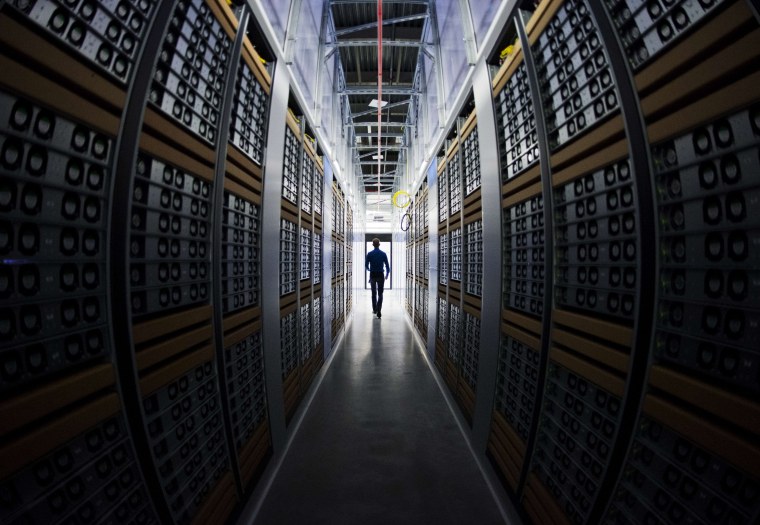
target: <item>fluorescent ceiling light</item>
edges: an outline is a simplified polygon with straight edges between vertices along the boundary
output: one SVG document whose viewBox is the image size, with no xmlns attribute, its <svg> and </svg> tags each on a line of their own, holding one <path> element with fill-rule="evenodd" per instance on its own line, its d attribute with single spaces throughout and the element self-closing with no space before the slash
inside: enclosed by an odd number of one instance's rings
<svg viewBox="0 0 760 525">
<path fill-rule="evenodd" d="M 377 99 L 372 99 L 368 105 L 369 105 L 369 107 L 377 108 L 378 107 L 378 103 Z M 381 107 L 383 107 L 387 105 L 389 103 L 386 101 L 382 101 L 381 103 Z"/>
<path fill-rule="evenodd" d="M 381 154 L 379 155 L 373 155 L 372 158 L 374 160 L 381 160 L 383 159 L 383 155 Z"/>
<path fill-rule="evenodd" d="M 367 126 L 367 131 L 368 133 L 372 133 L 372 129 L 371 126 Z"/>
</svg>

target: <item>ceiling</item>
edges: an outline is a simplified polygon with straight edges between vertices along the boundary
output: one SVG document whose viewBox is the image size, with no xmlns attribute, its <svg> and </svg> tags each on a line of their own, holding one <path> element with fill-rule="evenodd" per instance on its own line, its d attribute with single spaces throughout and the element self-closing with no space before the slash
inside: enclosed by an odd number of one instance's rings
<svg viewBox="0 0 760 525">
<path fill-rule="evenodd" d="M 406 143 L 404 136 L 407 117 L 414 91 L 414 84 L 429 8 L 427 1 L 413 0 L 383 0 L 383 42 L 382 57 L 383 99 L 387 104 L 382 110 L 382 138 L 378 139 L 377 111 L 368 104 L 377 97 L 378 64 L 377 31 L 377 2 L 373 0 L 328 0 L 335 33 L 327 41 L 337 48 L 346 85 L 344 94 L 348 100 L 354 132 L 354 160 L 361 187 L 367 195 L 394 192 L 398 187 L 397 178 L 405 171 L 398 166 Z M 378 145 L 382 148 L 383 158 L 378 166 Z"/>
</svg>

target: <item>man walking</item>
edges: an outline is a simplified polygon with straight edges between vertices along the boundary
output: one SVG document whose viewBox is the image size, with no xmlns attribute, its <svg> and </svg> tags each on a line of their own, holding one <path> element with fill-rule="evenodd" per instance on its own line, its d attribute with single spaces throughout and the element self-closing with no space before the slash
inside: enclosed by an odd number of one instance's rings
<svg viewBox="0 0 760 525">
<path fill-rule="evenodd" d="M 368 252 L 365 258 L 365 268 L 370 272 L 370 281 L 372 293 L 372 301 L 373 311 L 377 316 L 377 318 L 381 318 L 381 312 L 383 300 L 383 296 L 384 280 L 388 278 L 390 271 L 390 267 L 386 253 L 379 249 L 380 241 L 378 238 L 373 238 L 372 242 L 374 247 L 372 251 Z M 385 276 L 383 272 L 383 265 L 385 268 Z"/>
</svg>

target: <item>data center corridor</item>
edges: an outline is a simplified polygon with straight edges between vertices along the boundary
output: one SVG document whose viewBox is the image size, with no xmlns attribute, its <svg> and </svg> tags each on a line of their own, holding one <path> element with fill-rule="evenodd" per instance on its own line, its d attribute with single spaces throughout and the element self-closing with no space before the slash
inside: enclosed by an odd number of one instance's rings
<svg viewBox="0 0 760 525">
<path fill-rule="evenodd" d="M 0 525 L 280 525 L 290 523 L 457 523 L 530 525 L 756 525 L 760 517 L 760 0 L 0 0 Z M 382 320 L 370 316 L 363 255 L 375 235 L 392 255 L 391 284 Z"/>
<path fill-rule="evenodd" d="M 468 446 L 405 317 L 402 297 L 399 292 L 386 292 L 382 319 L 377 319 L 371 312 L 369 291 L 356 292 L 354 317 L 311 403 L 255 520 L 254 525 L 276 524 L 281 525 L 320 524 L 343 525 L 431 524 L 450 525 L 469 523 L 484 525 L 505 523 Z"/>
</svg>

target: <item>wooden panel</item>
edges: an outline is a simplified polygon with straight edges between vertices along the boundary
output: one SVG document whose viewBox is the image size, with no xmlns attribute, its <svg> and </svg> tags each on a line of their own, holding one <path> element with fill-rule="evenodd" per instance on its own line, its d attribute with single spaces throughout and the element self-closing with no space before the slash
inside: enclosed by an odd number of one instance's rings
<svg viewBox="0 0 760 525">
<path fill-rule="evenodd" d="M 262 86 L 267 95 L 271 95 L 271 76 L 263 63 L 261 58 L 255 49 L 247 36 L 245 36 L 243 43 L 242 56 L 245 61 L 253 72 L 256 78 Z"/>
<path fill-rule="evenodd" d="M 537 501 L 546 511 L 554 523 L 558 525 L 571 525 L 561 508 L 548 491 L 541 480 L 533 474 L 528 476 L 527 485 L 533 492 L 537 499 Z"/>
<path fill-rule="evenodd" d="M 592 158 L 594 163 L 604 162 L 605 157 L 598 154 L 601 148 L 618 141 L 623 138 L 625 134 L 623 118 L 619 111 L 612 114 L 604 117 L 603 123 L 594 127 L 562 147 L 551 155 L 551 164 L 553 169 L 559 171 L 569 164 L 581 162 L 588 164 L 586 157 Z"/>
<path fill-rule="evenodd" d="M 170 140 L 176 145 L 181 145 L 187 155 L 195 157 L 200 160 L 204 161 L 212 167 L 215 162 L 215 152 L 207 143 L 197 138 L 168 118 L 151 107 L 147 107 L 144 116 L 144 125 L 165 138 Z M 141 136 L 141 147 L 143 146 Z"/>
<path fill-rule="evenodd" d="M 223 330 L 225 334 L 229 331 L 245 323 L 249 323 L 254 319 L 261 317 L 261 307 L 257 306 L 250 308 L 241 310 L 225 317 L 223 320 Z M 256 322 L 259 326 L 261 321 L 260 320 Z"/>
<path fill-rule="evenodd" d="M 503 184 L 502 189 L 502 196 L 507 196 L 516 192 L 526 187 L 538 184 L 540 188 L 541 171 L 539 162 L 535 164 L 535 165 Z"/>
<path fill-rule="evenodd" d="M 552 184 L 554 188 L 571 181 L 578 177 L 592 172 L 604 166 L 611 164 L 628 156 L 629 154 L 627 138 L 602 148 L 598 151 L 584 157 L 577 162 L 557 171 L 552 174 Z"/>
<path fill-rule="evenodd" d="M 300 125 L 291 111 L 288 111 L 286 115 L 286 123 L 288 127 L 290 127 L 291 131 L 299 138 L 299 142 L 302 142 L 302 139 Z"/>
<path fill-rule="evenodd" d="M 536 319 L 511 310 L 504 311 L 504 318 L 505 322 L 512 324 L 521 328 L 524 328 L 531 331 L 540 336 L 542 329 L 542 324 L 540 319 Z M 539 349 L 539 346 L 535 347 Z"/>
<path fill-rule="evenodd" d="M 614 343 L 630 348 L 633 341 L 633 329 L 606 321 L 591 317 L 562 310 L 552 310 L 552 321 L 556 324 L 560 324 L 576 330 L 582 330 L 587 333 Z"/>
<path fill-rule="evenodd" d="M 220 480 L 198 510 L 191 523 L 194 525 L 212 525 L 217 524 L 221 525 L 225 523 L 233 508 L 233 503 L 236 498 L 236 492 L 232 472 L 228 471 Z M 229 501 L 228 495 L 233 495 L 232 501 Z M 227 502 L 226 508 L 220 502 Z"/>
<path fill-rule="evenodd" d="M 202 162 L 181 152 L 164 141 L 156 138 L 148 132 L 143 132 L 140 137 L 140 150 L 147 152 L 152 156 L 156 157 L 204 179 L 213 183 L 214 177 L 214 170 L 212 165 Z"/>
<path fill-rule="evenodd" d="M 231 40 L 234 40 L 239 24 L 237 18 L 229 7 L 227 1 L 213 0 L 206 0 L 206 3 Z"/>
<path fill-rule="evenodd" d="M 691 441 L 720 457 L 725 459 L 745 471 L 752 473 L 756 476 L 760 473 L 760 451 L 756 441 L 751 443 L 703 419 L 672 403 L 652 394 L 645 396 L 644 405 L 644 412 L 667 427 L 671 428 Z"/>
<path fill-rule="evenodd" d="M 642 112 L 647 117 L 659 112 L 668 111 L 676 104 L 685 100 L 701 98 L 701 91 L 711 83 L 725 83 L 725 79 L 737 77 L 736 71 L 757 61 L 760 44 L 760 31 L 755 31 L 720 51 L 711 53 L 710 60 L 700 62 L 681 75 L 652 93 L 641 101 Z"/>
<path fill-rule="evenodd" d="M 478 202 L 473 206 L 477 208 L 474 211 L 470 210 L 465 210 L 465 216 L 463 222 L 465 225 L 470 224 L 482 218 L 483 216 L 482 209 L 479 208 L 481 202 Z"/>
<path fill-rule="evenodd" d="M 209 304 L 199 307 L 138 324 L 133 326 L 133 341 L 135 345 L 149 341 L 175 331 L 185 329 L 191 326 L 205 321 L 210 322 L 212 314 L 212 308 Z"/>
<path fill-rule="evenodd" d="M 688 38 L 683 39 L 673 47 L 664 53 L 635 76 L 635 83 L 638 90 L 643 93 L 663 79 L 673 78 L 673 71 L 693 62 L 703 62 L 712 66 L 717 66 L 712 56 L 713 51 L 718 43 L 728 35 L 739 30 L 742 26 L 749 22 L 753 22 L 753 17 L 745 0 L 735 1 L 732 6 L 712 18 Z M 704 59 L 709 56 L 709 60 Z"/>
<path fill-rule="evenodd" d="M 482 218 L 482 203 L 480 197 L 479 189 L 469 197 L 471 198 L 466 199 L 463 208 L 464 224 L 468 224 Z"/>
<path fill-rule="evenodd" d="M 506 459 L 509 457 L 504 449 L 502 443 L 492 434 L 487 444 L 487 448 L 512 490 L 516 490 L 519 477 L 519 473 L 514 465 Z"/>
<path fill-rule="evenodd" d="M 463 309 L 470 314 L 479 318 L 482 310 L 482 298 L 465 293 L 464 298 Z"/>
<path fill-rule="evenodd" d="M 760 405 L 751 400 L 720 389 L 691 377 L 659 365 L 653 365 L 650 370 L 649 380 L 651 385 L 673 395 L 734 424 L 760 436 Z"/>
<path fill-rule="evenodd" d="M 513 428 L 501 413 L 493 411 L 492 428 L 499 431 L 498 432 L 503 436 L 505 445 L 520 459 L 516 464 L 521 464 L 524 459 L 526 452 L 526 444 L 519 435 L 515 432 Z"/>
<path fill-rule="evenodd" d="M 53 450 L 59 446 L 68 442 L 110 417 L 118 413 L 121 407 L 118 395 L 113 393 L 91 402 L 77 409 L 73 409 L 61 417 L 34 431 L 12 441 L 0 447 L 0 479 L 5 479 L 23 467 Z"/>
<path fill-rule="evenodd" d="M 318 158 L 316 152 L 314 143 L 310 140 L 306 139 L 308 140 L 304 140 L 304 149 L 309 157 L 316 163 Z"/>
<path fill-rule="evenodd" d="M 0 55 L 0 70 L 3 74 L 0 78 L 0 83 L 25 96 L 35 99 L 74 119 L 85 122 L 91 126 L 111 136 L 116 136 L 118 132 L 120 119 L 97 105 L 64 88 L 59 84 L 46 76 L 30 70 L 4 55 Z M 2 19 L 0 19 L 0 26 L 5 30 Z"/>
<path fill-rule="evenodd" d="M 281 208 L 282 218 L 285 218 L 297 224 L 298 220 L 299 207 L 295 204 L 288 200 L 281 198 Z"/>
<path fill-rule="evenodd" d="M 209 320 L 209 324 L 204 325 L 193 330 L 182 331 L 178 336 L 149 347 L 136 352 L 136 362 L 139 372 L 147 368 L 157 364 L 202 343 L 210 341 L 213 336 L 213 328 Z"/>
<path fill-rule="evenodd" d="M 228 143 L 227 150 L 227 154 L 226 175 L 233 178 L 239 183 L 249 188 L 258 194 L 261 194 L 263 190 L 263 184 L 262 182 L 263 172 L 262 168 L 254 163 L 250 158 L 245 155 L 234 145 Z"/>
<path fill-rule="evenodd" d="M 281 317 L 289 314 L 296 310 L 297 306 L 296 302 L 297 298 L 297 293 L 293 292 L 280 298 L 280 313 Z"/>
<path fill-rule="evenodd" d="M 77 401 L 115 384 L 115 372 L 111 363 L 94 366 L 82 371 L 67 376 L 11 398 L 0 401 L 0 435 L 5 436 L 14 431 L 57 410 L 65 407 Z"/>
<path fill-rule="evenodd" d="M 146 375 L 140 380 L 140 389 L 143 396 L 146 397 L 153 392 L 196 367 L 214 358 L 214 348 L 211 344 L 207 346 L 191 353 L 174 361 L 170 364 L 160 369 Z"/>
<path fill-rule="evenodd" d="M 289 201 L 281 200 L 282 205 L 288 204 L 288 209 L 282 208 L 281 211 L 281 218 L 288 220 L 292 222 L 297 225 L 299 223 L 298 216 L 298 208 Z"/>
<path fill-rule="evenodd" d="M 622 398 L 625 392 L 625 381 L 618 377 L 595 366 L 588 362 L 553 346 L 550 351 L 550 359 L 577 374 L 587 379 L 603 389 L 616 395 Z"/>
<path fill-rule="evenodd" d="M 460 381 L 459 386 L 459 391 L 463 398 L 467 403 L 468 407 L 474 407 L 475 397 L 475 393 L 472 389 L 470 385 L 464 382 Z M 469 411 L 472 412 L 472 410 Z"/>
<path fill-rule="evenodd" d="M 454 139 L 453 139 L 446 152 L 446 155 L 447 163 L 451 161 L 452 158 L 456 153 L 459 149 L 460 143 L 459 144 L 459 139 L 458 137 Z"/>
<path fill-rule="evenodd" d="M 553 343 L 561 344 L 587 357 L 617 370 L 624 374 L 627 373 L 629 366 L 629 356 L 621 351 L 613 349 L 575 334 L 555 328 L 552 331 L 552 339 Z"/>
<path fill-rule="evenodd" d="M 523 506 L 526 513 L 531 522 L 532 523 L 538 525 L 554 525 L 553 521 L 546 515 L 541 507 L 536 502 L 535 497 L 531 491 L 528 488 L 525 494 Z"/>
<path fill-rule="evenodd" d="M 542 182 L 537 182 L 537 183 L 509 196 L 502 201 L 502 208 L 508 208 L 542 194 Z"/>
<path fill-rule="evenodd" d="M 295 369 L 289 377 L 289 382 L 283 384 L 283 393 L 286 416 L 289 419 L 297 407 L 298 402 L 300 398 L 299 393 L 299 382 L 297 379 L 299 375 L 299 370 Z"/>
<path fill-rule="evenodd" d="M 558 10 L 564 2 L 564 0 L 542 0 L 539 4 L 526 25 L 526 31 L 531 45 L 535 44 L 538 38 Z"/>
<path fill-rule="evenodd" d="M 92 94 L 87 98 L 98 110 L 103 109 L 105 105 L 109 105 L 118 112 L 125 105 L 126 93 L 118 86 L 69 55 L 64 46 L 54 44 L 50 42 L 37 32 L 28 28 L 24 22 L 17 22 L 7 13 L 0 13 L 0 25 L 3 29 L 0 33 L 0 41 L 17 52 L 24 55 L 38 64 L 69 79 L 80 88 L 84 88 Z M 2 68 L 4 73 L 3 83 L 12 81 L 9 71 Z M 41 69 L 24 61 L 32 70 L 37 71 Z M 83 118 L 87 119 L 94 115 L 82 114 Z M 34 97 L 40 100 L 47 100 L 47 97 Z M 65 112 L 70 109 L 63 106 L 61 111 Z M 116 134 L 118 130 L 109 131 L 110 134 Z M 96 102 L 95 98 L 100 99 L 104 104 Z M 21 92 L 25 94 L 32 94 L 26 91 Z M 50 92 L 48 96 L 55 94 Z"/>
<path fill-rule="evenodd" d="M 254 322 L 243 326 L 237 330 L 226 335 L 224 339 L 224 346 L 228 347 L 238 343 L 256 332 L 261 330 L 263 324 L 261 319 L 258 319 Z"/>
<path fill-rule="evenodd" d="M 504 332 L 509 336 L 521 343 L 538 352 L 541 346 L 539 338 L 527 333 L 515 326 L 508 325 L 504 327 Z M 540 329 L 540 323 L 538 325 Z"/>
<path fill-rule="evenodd" d="M 760 91 L 756 90 L 760 82 L 760 72 L 755 72 L 740 80 L 736 80 L 723 89 L 702 97 L 696 101 L 650 125 L 647 130 L 650 143 L 656 143 L 681 134 L 685 130 L 693 129 L 722 115 L 760 100 Z"/>
<path fill-rule="evenodd" d="M 271 442 L 269 434 L 269 427 L 268 423 L 263 423 L 257 430 L 252 438 L 240 453 L 241 473 L 242 480 L 244 485 L 248 484 L 256 472 L 261 467 L 263 462 L 271 448 Z"/>
<path fill-rule="evenodd" d="M 470 300 L 473 301 L 478 300 L 479 303 L 481 299 L 465 294 L 465 302 L 462 305 L 462 310 L 467 313 L 476 318 L 479 319 L 481 318 L 481 314 L 480 305 L 468 304 L 466 301 Z"/>
<path fill-rule="evenodd" d="M 460 134 L 462 139 L 462 141 L 474 130 L 477 123 L 477 117 L 476 112 L 477 111 L 473 110 L 468 117 L 462 126 L 460 130 Z"/>
</svg>

